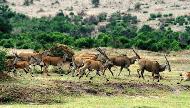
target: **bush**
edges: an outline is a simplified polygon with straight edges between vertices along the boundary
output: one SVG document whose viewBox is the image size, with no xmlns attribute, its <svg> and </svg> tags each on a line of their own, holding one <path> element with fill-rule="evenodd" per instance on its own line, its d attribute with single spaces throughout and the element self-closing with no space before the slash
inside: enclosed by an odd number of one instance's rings
<svg viewBox="0 0 190 108">
<path fill-rule="evenodd" d="M 137 24 L 138 21 L 136 16 L 132 16 L 131 14 L 127 14 L 127 15 L 122 16 L 122 20 L 125 22 L 127 22 L 131 24 Z"/>
<path fill-rule="evenodd" d="M 142 29 L 139 29 L 139 32 L 150 32 L 154 30 L 148 25 L 144 25 L 140 28 Z"/>
<path fill-rule="evenodd" d="M 5 66 L 6 54 L 7 54 L 6 51 L 2 50 L 0 50 L 0 71 L 1 73 L 4 69 L 5 70 L 6 67 Z"/>
<path fill-rule="evenodd" d="M 100 21 L 105 21 L 107 18 L 107 13 L 103 12 L 104 13 L 100 13 L 98 16 L 99 21 L 102 22 Z"/>
<path fill-rule="evenodd" d="M 94 46 L 95 42 L 93 39 L 89 38 L 80 38 L 75 41 L 75 46 L 79 48 L 92 48 Z"/>
<path fill-rule="evenodd" d="M 10 18 L 14 16 L 15 14 L 10 10 L 8 6 L 0 5 L 0 32 L 6 33 L 10 33 L 12 31 L 12 27 L 10 23 Z"/>
<path fill-rule="evenodd" d="M 163 14 L 159 13 L 157 14 L 157 18 L 159 18 L 163 16 L 161 15 Z"/>
<path fill-rule="evenodd" d="M 174 15 L 171 13 L 169 13 L 170 18 L 172 16 Z"/>
<path fill-rule="evenodd" d="M 138 11 L 141 9 L 141 2 L 140 4 L 139 2 L 135 4 L 134 8 L 137 12 Z"/>
<path fill-rule="evenodd" d="M 23 5 L 28 6 L 32 4 L 33 4 L 33 0 L 24 0 L 24 1 Z"/>
<path fill-rule="evenodd" d="M 150 19 L 154 19 L 157 18 L 157 15 L 152 13 L 150 15 Z"/>
<path fill-rule="evenodd" d="M 166 17 L 170 16 L 167 14 L 162 15 L 165 17 Z"/>
<path fill-rule="evenodd" d="M 105 47 L 110 46 L 111 42 L 110 44 L 112 37 L 111 36 L 103 33 L 101 34 L 100 34 L 96 40 L 97 42 L 97 46 L 100 46 Z"/>
<path fill-rule="evenodd" d="M 183 26 L 182 25 L 186 22 L 186 20 L 184 16 L 179 16 L 176 18 L 176 22 L 180 24 L 179 25 Z"/>
<path fill-rule="evenodd" d="M 79 29 L 79 30 L 82 36 L 83 35 L 90 35 L 93 30 L 94 30 L 94 26 L 92 25 L 82 25 Z"/>
<path fill-rule="evenodd" d="M 7 0 L 1 0 L 0 3 L 7 3 Z"/>
<path fill-rule="evenodd" d="M 110 22 L 114 22 L 118 20 L 121 20 L 122 18 L 121 13 L 120 12 L 116 12 L 112 14 L 109 19 Z"/>
<path fill-rule="evenodd" d="M 14 44 L 13 39 L 3 39 L 0 41 L 0 45 L 6 48 L 13 48 L 14 46 Z"/>
<path fill-rule="evenodd" d="M 100 0 L 91 0 L 91 1 L 94 6 L 94 7 L 98 7 L 99 5 Z"/>
<path fill-rule="evenodd" d="M 97 25 L 99 21 L 98 17 L 92 15 L 92 16 L 87 17 L 89 18 L 84 19 L 83 23 L 86 24 L 86 23 L 90 25 L 93 24 Z"/>
<path fill-rule="evenodd" d="M 172 50 L 176 51 L 181 50 L 180 45 L 180 43 L 178 41 L 174 40 L 171 44 L 171 50 Z"/>
</svg>

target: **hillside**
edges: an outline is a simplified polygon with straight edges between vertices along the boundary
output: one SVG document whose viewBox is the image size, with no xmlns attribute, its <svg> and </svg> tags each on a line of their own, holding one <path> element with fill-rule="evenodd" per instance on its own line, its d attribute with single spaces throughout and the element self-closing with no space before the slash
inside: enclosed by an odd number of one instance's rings
<svg viewBox="0 0 190 108">
<path fill-rule="evenodd" d="M 109 47 L 118 48 L 128 48 L 135 47 L 142 50 L 161 51 L 175 51 L 183 49 L 190 49 L 190 15 L 188 15 L 188 1 L 150 1 L 146 0 L 142 1 L 111 1 L 111 2 L 102 0 L 98 3 L 99 0 L 79 1 L 73 0 L 69 1 L 65 0 L 59 1 L 31 0 L 4 0 L 0 2 L 7 4 L 10 6 L 0 5 L 0 30 L 3 34 L 1 37 L 0 46 L 7 48 L 11 48 L 15 47 L 23 49 L 30 49 L 39 50 L 46 49 L 57 43 L 65 44 L 77 48 Z"/>
<path fill-rule="evenodd" d="M 190 1 L 186 0 L 100 0 L 100 3 L 98 7 L 94 7 L 94 6 L 91 2 L 91 0 L 29 0 L 27 1 L 32 1 L 34 2 L 28 5 L 28 6 L 24 5 L 24 2 L 28 0 L 7 0 L 7 4 L 14 10 L 17 12 L 23 13 L 31 17 L 32 17 L 53 16 L 62 9 L 65 14 L 69 14 L 71 12 L 75 12 L 73 13 L 77 14 L 83 11 L 86 15 L 87 16 L 93 15 L 97 15 L 103 12 L 109 13 L 108 14 L 108 16 L 117 11 L 119 11 L 124 14 L 129 14 L 129 13 L 136 16 L 140 20 L 139 25 L 140 26 L 147 24 L 151 26 L 152 27 L 156 28 L 160 25 L 160 21 L 157 20 L 151 21 L 148 20 L 150 16 L 151 13 L 172 14 L 174 18 L 175 17 L 183 15 L 189 15 L 190 5 Z M 171 25 L 171 28 L 175 31 L 184 31 L 184 27 L 183 27 L 176 25 Z"/>
</svg>

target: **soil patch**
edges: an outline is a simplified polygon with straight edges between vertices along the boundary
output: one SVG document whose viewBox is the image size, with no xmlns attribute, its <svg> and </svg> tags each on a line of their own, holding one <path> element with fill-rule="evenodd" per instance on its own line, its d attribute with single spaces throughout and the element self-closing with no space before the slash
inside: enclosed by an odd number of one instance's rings
<svg viewBox="0 0 190 108">
<path fill-rule="evenodd" d="M 61 81 L 55 80 L 57 81 L 54 81 L 56 85 L 56 87 L 60 89 L 61 88 L 68 92 L 70 92 L 78 94 L 82 94 L 99 95 L 104 95 L 108 96 L 113 95 L 143 95 L 145 96 L 160 95 L 159 93 L 161 92 L 166 93 L 171 92 L 173 89 L 169 86 L 161 84 L 156 84 L 158 83 L 153 84 L 141 83 L 137 83 L 117 82 L 101 83 L 87 82 L 77 82 Z"/>
<path fill-rule="evenodd" d="M 14 80 L 16 79 L 12 77 L 5 73 L 1 72 L 0 73 L 0 81 L 9 81 Z"/>
<path fill-rule="evenodd" d="M 57 93 L 56 89 L 50 88 L 39 87 L 31 88 L 27 87 L 23 87 L 16 85 L 9 86 L 1 85 L 0 86 L 0 102 L 1 104 L 10 103 L 15 103 L 13 102 L 20 103 L 30 103 L 43 104 L 60 103 L 60 101 L 55 99 L 51 98 L 52 95 L 58 95 L 58 91 Z"/>
<path fill-rule="evenodd" d="M 57 97 L 61 96 L 62 97 L 67 96 L 65 97 L 71 96 L 75 96 L 73 97 L 89 94 L 87 95 L 108 96 L 116 96 L 120 95 L 137 96 L 145 96 L 149 97 L 154 96 L 158 96 L 160 97 L 169 93 L 173 92 L 174 89 L 169 86 L 157 83 L 152 84 L 146 83 L 142 83 L 136 82 L 138 83 L 130 82 L 118 82 L 98 83 L 85 81 L 81 82 L 67 81 L 54 80 L 50 80 L 50 82 L 54 85 L 46 87 L 42 86 L 29 86 L 31 87 L 21 85 L 11 84 L 3 85 L 5 84 L 0 84 L 0 104 L 13 103 L 24 103 L 47 104 L 60 103 L 64 103 L 64 101 Z M 181 86 L 183 85 L 179 86 L 182 87 L 184 91 L 185 90 L 190 90 L 190 86 Z"/>
</svg>

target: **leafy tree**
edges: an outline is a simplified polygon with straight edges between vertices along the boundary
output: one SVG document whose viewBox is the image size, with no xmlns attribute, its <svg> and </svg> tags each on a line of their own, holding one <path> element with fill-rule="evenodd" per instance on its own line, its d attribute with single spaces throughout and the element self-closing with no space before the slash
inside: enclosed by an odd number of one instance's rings
<svg viewBox="0 0 190 108">
<path fill-rule="evenodd" d="M 99 5 L 100 0 L 91 0 L 91 1 L 94 6 L 94 7 L 98 7 Z"/>
<path fill-rule="evenodd" d="M 154 30 L 148 25 L 143 25 L 139 31 L 140 32 L 150 32 Z"/>
<path fill-rule="evenodd" d="M 94 39 L 88 38 L 80 38 L 75 41 L 75 46 L 79 47 L 80 48 L 92 48 L 93 47 L 95 42 Z"/>
<path fill-rule="evenodd" d="M 134 8 L 137 12 L 138 11 L 141 9 L 141 2 L 140 4 L 139 2 L 135 4 Z"/>
<path fill-rule="evenodd" d="M 98 16 L 99 21 L 105 21 L 107 18 L 107 13 L 103 12 L 104 13 L 100 13 Z"/>
<path fill-rule="evenodd" d="M 6 33 L 10 33 L 12 31 L 12 27 L 10 23 L 10 18 L 14 16 L 14 13 L 10 10 L 8 6 L 0 5 L 0 32 Z"/>
<path fill-rule="evenodd" d="M 122 18 L 121 13 L 120 12 L 116 12 L 112 14 L 109 19 L 110 22 L 114 22 L 118 20 L 121 20 Z"/>
<path fill-rule="evenodd" d="M 1 73 L 4 69 L 5 71 L 5 66 L 6 54 L 7 54 L 6 51 L 2 50 L 0 50 L 0 71 Z"/>
<path fill-rule="evenodd" d="M 97 38 L 96 40 L 98 45 L 97 46 L 99 45 L 100 46 L 106 47 L 110 45 L 112 43 L 110 43 L 112 39 L 112 36 L 108 35 L 104 33 L 101 33 Z"/>
</svg>

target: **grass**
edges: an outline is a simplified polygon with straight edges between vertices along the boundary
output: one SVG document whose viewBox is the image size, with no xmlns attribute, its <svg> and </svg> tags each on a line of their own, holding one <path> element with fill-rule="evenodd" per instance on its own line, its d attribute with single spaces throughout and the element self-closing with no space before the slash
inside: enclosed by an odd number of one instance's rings
<svg viewBox="0 0 190 108">
<path fill-rule="evenodd" d="M 185 86 L 190 86 L 190 82 L 184 82 L 180 85 L 176 85 L 179 80 L 179 73 L 184 71 L 188 71 L 189 64 L 185 63 L 183 65 L 181 60 L 185 57 L 180 57 L 175 51 L 175 56 L 171 56 L 168 60 L 174 60 L 171 62 L 172 68 L 172 72 L 164 72 L 160 74 L 165 78 L 158 83 L 152 81 L 151 73 L 145 72 L 145 80 L 137 78 L 136 68 L 137 70 L 137 64 L 130 66 L 131 72 L 131 76 L 128 76 L 128 73 L 126 69 L 124 69 L 120 76 L 117 76 L 120 68 L 113 68 L 115 76 L 113 77 L 107 70 L 106 74 L 110 81 L 108 82 L 102 77 L 95 77 L 91 83 L 88 82 L 89 78 L 84 77 L 79 80 L 78 77 L 71 77 L 70 75 L 66 75 L 60 76 L 55 73 L 51 73 L 51 76 L 44 76 L 36 73 L 34 78 L 29 75 L 23 74 L 23 76 L 19 76 L 12 80 L 0 81 L 0 87 L 11 87 L 9 88 L 4 88 L 0 89 L 0 100 L 3 95 L 14 97 L 13 101 L 4 103 L 0 105 L 0 108 L 23 108 L 34 107 L 36 108 L 41 107 L 45 108 L 47 107 L 60 108 L 64 107 L 65 108 L 120 108 L 190 108 L 190 88 L 184 89 Z M 164 59 L 160 53 L 152 53 L 143 51 L 139 53 L 145 58 L 153 59 L 155 55 L 157 59 L 164 64 Z M 16 99 L 14 93 L 25 96 L 24 98 L 21 96 Z M 134 53 L 128 51 L 129 57 Z M 21 94 L 26 92 L 31 95 Z M 122 49 L 121 52 L 128 52 Z M 95 75 L 92 72 L 90 76 Z M 189 57 L 188 54 L 184 55 Z M 18 98 L 23 98 L 21 100 Z M 189 60 L 190 58 L 186 59 Z"/>
<path fill-rule="evenodd" d="M 49 107 L 54 108 L 62 108 L 60 107 L 69 108 L 189 108 L 190 106 L 190 97 L 189 93 L 183 93 L 179 95 L 173 95 L 171 94 L 170 96 L 158 98 L 159 97 L 146 97 L 136 96 L 138 97 L 130 96 L 116 96 L 112 97 L 102 96 L 94 96 L 88 95 L 80 97 L 75 98 L 71 97 L 67 97 L 67 101 L 63 104 L 45 105 L 24 105 L 20 104 L 6 105 L 0 106 L 0 107 L 5 108 L 5 107 L 12 108 L 25 108 L 32 107 L 36 108 L 40 107 L 47 108 Z"/>
<path fill-rule="evenodd" d="M 48 103 L 53 105 L 47 105 L 47 103 L 43 105 L 32 105 L 37 103 L 21 103 L 13 102 L 12 105 L 7 105 L 11 103 L 8 103 L 5 105 L 0 106 L 1 107 L 6 108 L 4 107 L 13 108 L 21 108 L 34 107 L 36 108 L 41 107 L 48 108 L 46 107 L 61 108 L 61 107 L 68 108 L 108 108 L 106 107 L 113 108 L 166 108 L 188 108 L 190 105 L 190 98 L 189 91 L 183 91 L 179 93 L 175 93 L 172 91 L 170 92 L 162 90 L 158 90 L 154 88 L 150 88 L 146 89 L 147 88 L 138 89 L 131 87 L 129 88 L 125 88 L 126 92 L 126 93 L 122 94 L 109 96 L 103 95 L 94 95 L 84 94 L 77 96 L 73 95 L 66 95 L 60 94 L 51 96 L 39 95 L 42 97 L 38 97 L 38 95 L 39 94 L 35 94 L 34 93 L 35 97 L 42 98 L 50 98 L 61 102 L 55 103 Z M 8 84 L 6 83 L 8 82 L 2 82 L 2 84 L 7 85 L 13 85 L 11 84 L 17 85 L 34 88 L 34 87 L 38 86 L 43 87 L 53 87 L 54 83 L 52 81 L 56 80 L 57 81 L 68 81 L 79 82 L 79 81 L 78 78 L 67 76 L 59 76 L 55 74 L 51 74 L 53 75 L 49 77 L 46 77 L 39 75 L 33 78 L 29 75 L 24 75 L 24 77 L 20 77 L 16 80 L 18 81 L 13 81 Z M 156 83 L 151 81 L 147 82 L 147 80 L 150 80 L 148 75 L 145 82 L 141 79 L 136 78 L 136 76 L 132 74 L 132 76 L 124 75 L 115 78 L 110 76 L 111 81 L 109 82 L 118 83 L 127 82 L 131 81 L 131 83 L 135 82 L 137 83 L 154 84 L 158 84 Z M 115 92 L 114 88 L 110 87 L 104 86 L 105 81 L 103 81 L 101 77 L 94 78 L 94 82 L 87 84 L 91 87 L 95 87 L 97 86 L 101 88 L 99 89 L 105 89 L 105 92 L 109 93 L 113 93 Z M 159 84 L 160 84 L 168 85 L 174 87 L 173 85 L 166 80 L 162 80 Z M 82 82 L 89 81 L 87 80 L 89 79 L 84 77 L 80 82 Z M 127 73 L 122 73 L 125 74 Z M 149 91 L 151 90 L 152 92 Z"/>
</svg>

